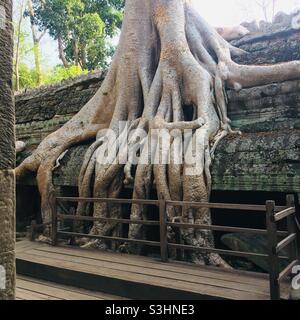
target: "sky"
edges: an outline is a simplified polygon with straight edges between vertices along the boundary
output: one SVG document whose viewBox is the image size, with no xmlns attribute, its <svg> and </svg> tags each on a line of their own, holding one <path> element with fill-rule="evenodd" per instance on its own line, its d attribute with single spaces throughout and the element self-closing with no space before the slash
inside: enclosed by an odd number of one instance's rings
<svg viewBox="0 0 300 320">
<path fill-rule="evenodd" d="M 210 24 L 218 27 L 225 26 L 232 26 L 237 25 L 245 21 L 251 21 L 255 20 L 259 21 L 263 19 L 263 12 L 257 3 L 263 0 L 192 0 L 194 4 L 197 8 L 200 13 Z M 287 13 L 291 12 L 298 7 L 300 8 L 300 0 L 277 0 L 275 8 L 276 12 L 282 11 Z M 273 11 L 272 10 L 271 6 L 269 6 L 269 12 Z M 271 13 L 269 16 L 271 17 Z"/>
<path fill-rule="evenodd" d="M 216 27 L 229 26 L 233 26 L 245 21 L 251 21 L 255 20 L 259 21 L 263 19 L 262 9 L 256 3 L 263 0 L 192 0 L 195 6 L 203 17 L 212 25 Z M 47 69 L 61 63 L 58 58 L 57 45 L 47 34 L 41 41 L 41 48 L 42 64 L 46 70 Z M 276 12 L 283 11 L 289 13 L 298 8 L 300 8 L 300 0 L 276 0 Z M 18 16 L 19 8 L 21 2 L 26 0 L 14 0 L 14 10 L 15 16 Z M 31 66 L 33 62 L 32 57 L 28 57 L 26 63 Z M 28 19 L 24 23 L 30 35 L 29 23 Z M 271 6 L 269 9 L 269 15 L 271 18 Z"/>
</svg>

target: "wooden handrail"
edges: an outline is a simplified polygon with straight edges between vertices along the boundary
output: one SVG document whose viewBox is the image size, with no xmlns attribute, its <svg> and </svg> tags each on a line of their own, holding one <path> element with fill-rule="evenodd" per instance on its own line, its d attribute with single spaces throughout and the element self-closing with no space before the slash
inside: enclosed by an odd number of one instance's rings
<svg viewBox="0 0 300 320">
<path fill-rule="evenodd" d="M 295 207 L 292 207 L 288 208 L 275 214 L 274 218 L 275 222 L 278 222 L 284 219 L 285 218 L 286 218 L 295 213 L 296 211 Z"/>
<path fill-rule="evenodd" d="M 78 237 L 103 240 L 117 241 L 121 241 L 130 243 L 141 244 L 151 246 L 160 247 L 160 242 L 150 241 L 145 240 L 131 239 L 119 237 L 106 236 L 92 235 L 80 233 L 70 232 L 66 232 L 58 231 L 57 234 L 60 235 L 68 236 L 73 237 Z"/>
<path fill-rule="evenodd" d="M 192 228 L 196 230 L 206 230 L 228 232 L 235 233 L 256 234 L 263 235 L 267 235 L 267 230 L 263 229 L 256 229 L 246 228 L 232 227 L 213 225 L 192 224 L 184 223 L 178 223 L 166 222 L 166 225 L 172 227 L 177 228 L 188 229 Z M 139 220 L 125 219 L 115 218 L 97 217 L 79 216 L 63 214 L 58 214 L 57 217 L 61 220 L 81 221 L 100 222 L 110 222 L 127 224 L 146 225 L 159 226 L 161 221 L 153 220 Z M 278 236 L 288 236 L 288 231 L 277 231 Z"/>
<path fill-rule="evenodd" d="M 77 197 L 79 198 L 73 197 L 56 197 L 57 201 L 72 202 L 87 202 L 94 203 L 101 202 L 117 204 L 132 204 L 149 205 L 153 205 L 158 206 L 160 201 L 156 200 L 149 200 L 131 199 L 127 199 L 107 198 L 85 198 Z"/>
<path fill-rule="evenodd" d="M 192 208 L 199 208 L 220 209 L 237 210 L 246 211 L 250 211 L 265 212 L 266 210 L 266 206 L 264 205 L 241 204 L 219 203 L 196 202 L 178 201 L 166 201 L 167 206 L 178 206 L 182 207 L 184 206 L 188 206 Z M 286 206 L 275 206 L 275 211 L 278 211 L 283 210 L 287 208 Z"/>
<path fill-rule="evenodd" d="M 159 221 L 151 220 L 142 220 L 122 219 L 115 218 L 97 217 L 79 216 L 60 214 L 58 214 L 58 219 L 64 220 L 81 221 L 100 222 L 110 222 L 127 224 L 146 225 L 158 226 L 160 225 Z"/>
<path fill-rule="evenodd" d="M 293 261 L 279 274 L 278 281 L 282 281 L 285 278 L 291 273 L 293 268 L 300 263 L 298 260 L 295 260 Z"/>
<path fill-rule="evenodd" d="M 233 256 L 242 257 L 255 257 L 266 258 L 269 256 L 266 254 L 255 253 L 245 252 L 235 251 L 229 250 L 212 248 L 208 247 L 197 247 L 189 245 L 182 245 L 169 243 L 168 246 L 170 248 L 177 249 L 181 249 L 191 251 L 196 251 L 204 253 L 210 252 L 208 253 L 215 253 L 223 255 Z"/>
<path fill-rule="evenodd" d="M 168 261 L 168 249 L 215 253 L 228 256 L 269 258 L 270 266 L 270 287 L 271 299 L 280 299 L 280 281 L 290 273 L 293 267 L 299 259 L 295 260 L 296 255 L 294 252 L 299 240 L 295 218 L 295 212 L 294 197 L 290 195 L 287 198 L 286 206 L 276 206 L 274 201 L 267 201 L 265 205 L 242 204 L 220 203 L 210 203 L 179 201 L 167 201 L 160 195 L 158 200 L 125 199 L 101 198 L 51 197 L 52 215 L 52 244 L 56 245 L 59 236 L 64 236 L 73 238 L 78 237 L 111 241 L 124 242 L 150 246 L 159 247 L 161 251 L 161 259 L 166 262 Z M 257 253 L 236 251 L 205 247 L 197 247 L 189 245 L 168 243 L 168 227 L 183 229 L 206 230 L 226 232 L 265 235 L 268 237 L 268 254 L 263 254 Z M 263 212 L 266 214 L 266 220 L 267 230 L 263 229 L 257 229 L 221 226 L 217 225 L 202 225 L 178 222 L 168 222 L 166 214 L 168 206 L 179 207 L 201 208 Z M 101 202 L 113 204 L 135 204 L 140 205 L 155 206 L 159 208 L 159 221 L 149 220 L 138 220 L 115 218 L 79 216 L 73 214 L 58 214 L 57 207 L 64 202 L 76 202 L 97 203 Z M 82 233 L 61 231 L 57 229 L 59 220 L 84 221 L 96 222 L 95 221 L 109 222 L 119 224 L 160 226 L 160 242 L 118 237 L 108 236 L 91 235 Z M 277 223 L 285 218 L 288 218 L 288 231 L 282 231 L 277 229 Z M 292 261 L 280 274 L 279 270 L 279 259 Z M 279 255 L 280 251 L 290 245 L 288 257 Z M 278 236 L 286 237 L 278 243 Z M 63 207 L 64 213 L 68 211 Z"/>
<path fill-rule="evenodd" d="M 290 244 L 294 241 L 296 240 L 296 233 L 292 234 L 291 234 L 280 242 L 278 244 L 276 248 L 276 252 L 277 254 L 281 252 L 284 249 Z"/>
<path fill-rule="evenodd" d="M 267 235 L 267 230 L 263 229 L 256 229 L 246 228 L 232 227 L 213 225 L 204 225 L 198 224 L 178 223 L 174 223 L 168 222 L 167 225 L 171 227 L 186 229 L 204 230 L 219 231 L 224 232 L 239 233 L 252 234 L 263 235 Z M 289 234 L 285 231 L 277 231 L 278 236 L 286 236 Z"/>
<path fill-rule="evenodd" d="M 258 211 L 265 212 L 266 209 L 264 205 L 241 204 L 219 203 L 194 202 L 181 201 L 166 201 L 166 206 L 189 206 L 192 208 L 200 208 L 221 209 L 249 211 Z M 90 203 L 103 202 L 117 204 L 133 204 L 148 205 L 152 205 L 159 206 L 159 200 L 153 200 L 131 199 L 104 198 L 98 198 L 64 197 L 58 197 L 56 198 L 58 201 L 71 202 L 92 202 Z M 285 206 L 275 206 L 275 211 L 278 212 L 288 208 Z"/>
</svg>

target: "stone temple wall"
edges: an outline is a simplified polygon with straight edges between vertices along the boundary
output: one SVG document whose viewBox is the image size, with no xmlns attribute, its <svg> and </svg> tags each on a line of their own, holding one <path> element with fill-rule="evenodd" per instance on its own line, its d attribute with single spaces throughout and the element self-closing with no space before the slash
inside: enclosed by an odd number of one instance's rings
<svg viewBox="0 0 300 320">
<path fill-rule="evenodd" d="M 13 299 L 15 295 L 15 201 L 15 181 L 13 169 L 15 165 L 14 128 L 14 119 L 13 97 L 11 88 L 12 84 L 12 52 L 13 48 L 12 39 L 12 24 L 11 20 L 12 14 L 12 1 L 8 0 L 0 0 L 0 300 Z"/>
<path fill-rule="evenodd" d="M 239 92 L 228 91 L 229 103 L 229 115 L 233 122 L 233 126 L 242 130 L 244 136 L 238 137 L 229 137 L 223 140 L 217 151 L 212 170 L 213 178 L 213 190 L 226 191 L 255 191 L 286 192 L 300 193 L 300 117 L 300 81 L 290 81 L 283 83 L 277 83 L 243 90 Z M 100 86 L 106 73 L 98 72 L 71 80 L 52 86 L 16 94 L 17 132 L 18 139 L 28 142 L 27 151 L 21 155 L 19 161 L 36 147 L 44 137 L 58 128 L 68 120 L 90 99 Z M 260 33 L 248 36 L 234 43 L 249 52 L 242 57 L 236 58 L 237 62 L 248 64 L 265 64 L 300 59 L 300 31 L 289 28 L 284 29 L 276 27 L 267 33 Z M 77 178 L 87 145 L 83 145 L 71 149 L 62 161 L 62 165 L 54 174 L 55 185 L 65 187 L 75 187 L 77 183 Z M 34 179 L 30 178 L 21 182 L 28 185 L 35 184 Z"/>
</svg>

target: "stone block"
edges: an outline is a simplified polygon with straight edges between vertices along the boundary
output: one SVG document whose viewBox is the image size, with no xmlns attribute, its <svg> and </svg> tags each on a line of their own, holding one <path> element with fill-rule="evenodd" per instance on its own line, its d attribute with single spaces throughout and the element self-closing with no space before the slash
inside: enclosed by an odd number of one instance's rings
<svg viewBox="0 0 300 320">
<path fill-rule="evenodd" d="M 15 297 L 15 290 L 14 290 L 16 282 L 15 263 L 15 254 L 13 250 L 12 252 L 2 253 L 0 253 L 0 300 L 13 300 Z M 2 283 L 3 279 L 5 280 L 5 283 Z"/>
<path fill-rule="evenodd" d="M 0 171 L 0 254 L 14 250 L 15 242 L 15 178 L 13 170 L 7 170 L 5 171 Z"/>
<path fill-rule="evenodd" d="M 10 23 L 12 12 L 12 2 L 0 0 L 1 12 L 0 45 L 1 50 L 0 59 L 0 68 L 1 72 L 0 81 L 0 170 L 13 168 L 15 163 L 15 152 L 14 143 L 15 139 L 14 134 L 14 125 L 15 121 L 12 89 L 12 70 L 13 66 L 12 59 L 13 55 L 12 36 L 12 23 Z"/>
</svg>

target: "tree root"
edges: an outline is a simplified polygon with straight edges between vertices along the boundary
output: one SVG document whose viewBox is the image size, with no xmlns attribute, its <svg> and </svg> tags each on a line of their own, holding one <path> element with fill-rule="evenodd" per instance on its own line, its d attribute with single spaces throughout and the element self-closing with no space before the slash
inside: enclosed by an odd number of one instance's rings
<svg viewBox="0 0 300 320">
<path fill-rule="evenodd" d="M 86 106 L 70 121 L 60 129 L 45 139 L 31 157 L 27 158 L 15 172 L 20 179 L 27 171 L 37 172 L 38 185 L 42 198 L 42 213 L 43 221 L 50 219 L 49 202 L 48 195 L 53 192 L 52 171 L 56 168 L 61 156 L 71 147 L 82 142 L 98 137 L 88 150 L 84 159 L 79 177 L 79 194 L 84 197 L 119 197 L 124 185 L 134 183 L 133 199 L 149 199 L 154 181 L 158 197 L 168 200 L 207 202 L 210 197 L 212 182 L 210 168 L 217 146 L 228 135 L 241 133 L 233 130 L 227 112 L 228 103 L 225 88 L 231 88 L 235 90 L 274 82 L 300 78 L 300 61 L 291 62 L 272 66 L 246 66 L 238 65 L 232 61 L 231 55 L 241 55 L 243 51 L 230 45 L 211 27 L 200 16 L 187 0 L 127 0 L 124 20 L 120 43 L 109 72 L 101 88 Z M 174 242 L 177 238 L 183 243 L 199 247 L 215 247 L 212 231 L 178 230 L 168 229 L 169 242 Z M 169 205 L 166 212 L 169 222 L 178 219 L 184 222 L 211 225 L 211 218 L 209 209 L 174 208 Z M 158 144 L 149 143 L 148 137 L 140 138 L 137 133 L 130 137 L 128 145 L 121 144 L 126 132 L 118 126 L 123 121 L 128 121 L 131 129 L 135 128 L 145 131 L 148 135 L 160 130 L 174 131 L 168 150 L 161 145 L 158 134 Z M 119 235 L 124 232 L 118 224 L 109 222 L 95 222 L 91 230 L 92 235 Z M 121 217 L 121 206 L 96 203 L 92 213 L 94 217 Z M 201 254 L 196 253 L 190 257 L 193 262 L 210 264 L 228 268 L 230 266 L 218 255 L 213 253 Z M 130 220 L 134 221 L 148 218 L 147 206 L 133 204 L 131 210 Z M 145 238 L 144 228 L 133 223 L 129 228 L 128 238 Z M 108 244 L 102 241 L 89 241 L 85 239 L 85 246 L 109 248 Z M 117 139 L 108 146 L 102 142 L 110 136 L 101 129 L 108 129 L 116 135 Z M 136 151 L 140 156 L 137 164 L 126 158 L 128 149 Z M 88 215 L 92 209 L 85 204 L 80 204 L 77 209 L 77 215 Z M 194 112 L 192 121 L 185 120 L 185 106 L 193 106 Z M 115 149 L 117 155 L 107 164 L 104 160 L 108 149 Z M 170 162 L 149 163 L 142 160 L 149 159 L 154 155 Z M 139 252 L 136 247 L 122 244 L 121 249 L 132 252 Z M 176 155 L 184 155 L 184 163 L 178 163 Z M 186 144 L 183 149 L 180 143 L 184 135 Z M 139 151 L 133 150 L 138 140 L 140 145 Z M 177 252 L 170 252 L 170 256 L 175 256 Z M 185 136 L 187 129 L 191 133 Z"/>
</svg>

